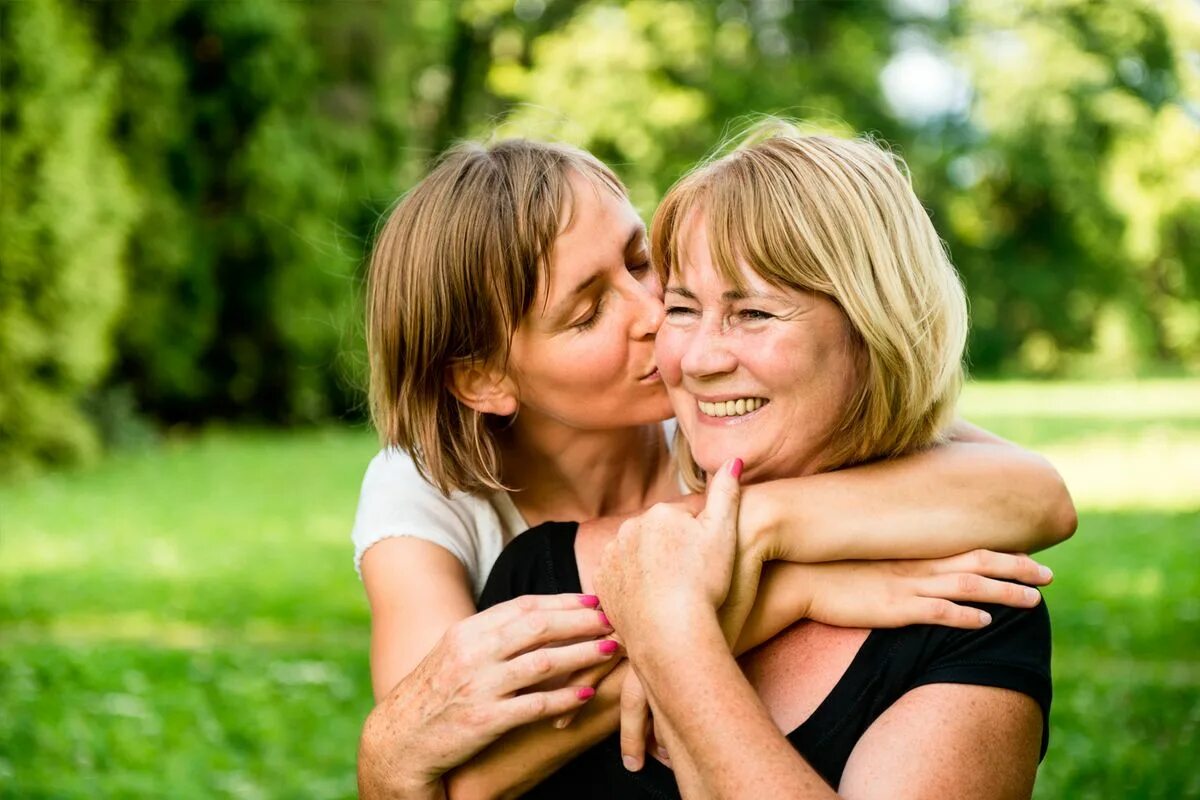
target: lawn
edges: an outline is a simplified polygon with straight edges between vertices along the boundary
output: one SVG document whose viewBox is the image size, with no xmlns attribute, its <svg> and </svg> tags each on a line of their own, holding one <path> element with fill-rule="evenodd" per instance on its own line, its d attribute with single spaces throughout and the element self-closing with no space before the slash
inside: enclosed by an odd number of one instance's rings
<svg viewBox="0 0 1200 800">
<path fill-rule="evenodd" d="M 374 450 L 373 437 L 363 430 L 327 429 L 287 433 L 215 430 L 147 452 L 115 457 L 90 470 L 53 474 L 0 491 L 0 797 L 345 797 L 353 795 L 354 743 L 369 705 L 366 605 L 351 566 L 348 534 L 361 472 Z M 1200 380 L 1137 384 L 977 384 L 968 388 L 964 408 L 972 420 L 1048 455 L 1064 472 L 1081 508 L 1081 529 L 1072 541 L 1042 556 L 1058 576 L 1046 593 L 1054 621 L 1056 693 L 1050 751 L 1039 775 L 1037 798 L 1200 798 L 1200 772 L 1193 764 L 1200 737 Z"/>
</svg>

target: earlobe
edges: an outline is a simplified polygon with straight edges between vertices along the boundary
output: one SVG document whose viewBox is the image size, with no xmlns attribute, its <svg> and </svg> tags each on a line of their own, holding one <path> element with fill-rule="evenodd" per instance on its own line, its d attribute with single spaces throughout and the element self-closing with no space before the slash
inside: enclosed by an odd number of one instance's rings
<svg viewBox="0 0 1200 800">
<path fill-rule="evenodd" d="M 482 413 L 500 416 L 511 416 L 516 413 L 519 405 L 515 389 L 510 378 L 499 370 L 474 362 L 466 362 L 453 365 L 447 369 L 446 378 L 447 386 L 457 399 L 466 406 Z"/>
</svg>

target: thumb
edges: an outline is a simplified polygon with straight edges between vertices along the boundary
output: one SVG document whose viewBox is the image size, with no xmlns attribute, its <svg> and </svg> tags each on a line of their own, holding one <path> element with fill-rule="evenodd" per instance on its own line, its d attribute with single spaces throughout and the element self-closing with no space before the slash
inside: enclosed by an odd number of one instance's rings
<svg viewBox="0 0 1200 800">
<path fill-rule="evenodd" d="M 738 457 L 725 463 L 711 479 L 708 486 L 705 506 L 700 515 L 701 520 L 711 523 L 724 523 L 731 527 L 736 527 L 740 498 L 740 486 L 739 479 L 743 469 L 743 461 Z"/>
</svg>

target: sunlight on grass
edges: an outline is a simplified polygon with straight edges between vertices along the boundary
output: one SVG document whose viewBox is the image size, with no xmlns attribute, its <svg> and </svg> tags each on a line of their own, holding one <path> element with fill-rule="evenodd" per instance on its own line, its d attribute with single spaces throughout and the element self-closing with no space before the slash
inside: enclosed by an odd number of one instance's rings
<svg viewBox="0 0 1200 800">
<path fill-rule="evenodd" d="M 375 450 L 374 436 L 363 430 L 327 429 L 291 432 L 214 430 L 149 451 L 119 456 L 88 470 L 50 474 L 0 491 L 0 797 L 164 796 L 183 797 L 352 797 L 354 792 L 354 743 L 370 702 L 367 605 L 352 567 L 349 533 L 362 472 Z M 1080 508 L 1080 531 L 1071 541 L 1038 555 L 1057 575 L 1044 594 L 1053 618 L 1055 688 L 1050 751 L 1039 773 L 1036 798 L 1200 797 L 1200 774 L 1186 768 L 1200 733 L 1200 499 L 1200 380 L 1118 384 L 984 383 L 967 387 L 962 413 L 974 422 L 1046 455 L 1061 470 Z"/>
</svg>

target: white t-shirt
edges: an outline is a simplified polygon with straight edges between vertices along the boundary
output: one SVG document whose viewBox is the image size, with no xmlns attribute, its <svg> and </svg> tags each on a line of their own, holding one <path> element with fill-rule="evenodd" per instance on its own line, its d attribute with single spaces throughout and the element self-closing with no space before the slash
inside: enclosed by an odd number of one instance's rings
<svg viewBox="0 0 1200 800">
<path fill-rule="evenodd" d="M 384 539 L 409 535 L 442 546 L 459 559 L 467 569 L 475 598 L 480 595 L 493 565 L 503 549 L 514 537 L 529 528 L 508 493 L 499 491 L 482 494 L 453 492 L 448 498 L 421 476 L 409 455 L 400 449 L 384 449 L 372 459 L 364 476 L 352 534 L 355 567 L 361 578 L 361 559 L 368 548 Z M 669 448 L 673 446 L 675 420 L 663 423 Z"/>
</svg>

